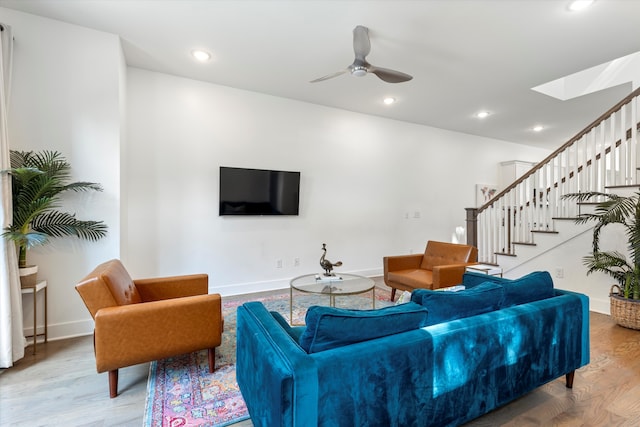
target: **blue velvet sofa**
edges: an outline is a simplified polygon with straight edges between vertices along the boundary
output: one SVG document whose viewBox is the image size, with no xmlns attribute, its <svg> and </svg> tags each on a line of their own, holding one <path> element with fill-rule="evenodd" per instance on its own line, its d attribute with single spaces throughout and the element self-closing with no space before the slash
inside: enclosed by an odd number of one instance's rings
<svg viewBox="0 0 640 427">
<path fill-rule="evenodd" d="M 278 313 L 270 312 L 259 302 L 246 303 L 237 309 L 237 380 L 254 425 L 258 427 L 295 426 L 457 426 L 495 409 L 552 380 L 566 375 L 567 387 L 571 387 L 575 370 L 589 363 L 589 314 L 587 297 L 581 294 L 555 289 L 547 272 L 537 272 L 517 280 L 502 279 L 475 273 L 465 273 L 463 280 L 466 290 L 458 293 L 415 290 L 410 303 L 377 310 L 352 311 L 320 307 L 309 308 L 305 327 L 290 327 Z"/>
</svg>

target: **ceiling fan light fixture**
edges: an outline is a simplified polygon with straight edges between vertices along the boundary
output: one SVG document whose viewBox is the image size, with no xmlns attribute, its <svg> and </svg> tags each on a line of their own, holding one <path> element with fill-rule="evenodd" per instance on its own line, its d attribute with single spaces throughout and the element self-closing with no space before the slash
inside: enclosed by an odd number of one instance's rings
<svg viewBox="0 0 640 427">
<path fill-rule="evenodd" d="M 390 105 L 395 103 L 396 101 L 397 100 L 393 97 L 386 97 L 383 99 L 383 103 L 386 105 Z"/>
<path fill-rule="evenodd" d="M 352 75 L 359 77 L 365 76 L 367 73 L 367 69 L 364 67 L 360 66 L 356 66 L 355 68 L 354 66 L 351 72 Z"/>
</svg>

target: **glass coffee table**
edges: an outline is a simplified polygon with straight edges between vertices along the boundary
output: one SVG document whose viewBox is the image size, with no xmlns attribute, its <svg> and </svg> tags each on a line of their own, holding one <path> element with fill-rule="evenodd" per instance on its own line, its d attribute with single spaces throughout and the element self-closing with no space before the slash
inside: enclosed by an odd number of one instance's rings
<svg viewBox="0 0 640 427">
<path fill-rule="evenodd" d="M 372 308 L 375 308 L 375 284 L 374 280 L 366 277 L 353 274 L 342 273 L 327 277 L 322 274 L 310 274 L 304 275 L 291 279 L 290 284 L 290 314 L 289 321 L 293 326 L 293 290 L 301 292 L 318 295 L 327 295 L 329 298 L 329 305 L 335 308 L 335 297 L 360 294 L 368 292 L 372 292 Z"/>
</svg>

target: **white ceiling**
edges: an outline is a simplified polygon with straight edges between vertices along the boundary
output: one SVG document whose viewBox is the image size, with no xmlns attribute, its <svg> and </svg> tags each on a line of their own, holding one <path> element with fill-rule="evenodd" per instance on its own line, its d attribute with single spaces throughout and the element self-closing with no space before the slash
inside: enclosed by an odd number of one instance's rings
<svg viewBox="0 0 640 427">
<path fill-rule="evenodd" d="M 569 0 L 431 0 L 415 1 L 297 0 L 293 1 L 143 0 L 0 0 L 2 6 L 120 35 L 128 65 L 252 91 L 451 130 L 547 148 L 557 148 L 633 90 L 630 83 L 564 101 L 530 90 L 540 85 L 640 50 L 640 0 L 597 0 L 589 10 L 578 13 L 568 11 Z M 345 68 L 353 62 L 352 31 L 356 25 L 368 26 L 372 48 L 369 63 L 411 74 L 415 79 L 401 84 L 384 83 L 372 74 L 361 78 L 346 75 L 311 85 L 310 80 Z M 195 48 L 203 48 L 213 53 L 213 59 L 205 64 L 195 63 L 188 53 Z M 389 107 L 381 103 L 384 96 L 394 96 L 399 102 Z M 493 114 L 481 121 L 473 114 L 484 108 Z M 537 134 L 530 129 L 538 123 L 547 129 Z"/>
</svg>

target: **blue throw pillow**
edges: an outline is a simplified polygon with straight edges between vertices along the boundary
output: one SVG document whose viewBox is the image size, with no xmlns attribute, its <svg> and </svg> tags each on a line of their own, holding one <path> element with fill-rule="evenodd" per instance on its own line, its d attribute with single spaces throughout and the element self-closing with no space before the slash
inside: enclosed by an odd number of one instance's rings
<svg viewBox="0 0 640 427">
<path fill-rule="evenodd" d="M 372 339 L 420 328 L 426 325 L 428 310 L 417 303 L 407 303 L 374 310 L 352 310 L 320 306 L 313 306 L 308 309 L 305 319 L 306 328 L 300 337 L 299 344 L 307 353 L 313 353 Z"/>
<path fill-rule="evenodd" d="M 432 325 L 458 319 L 472 316 L 496 310 L 501 308 L 504 298 L 504 292 L 503 287 L 497 284 L 488 282 L 476 286 L 472 288 L 456 292 L 439 291 L 435 291 L 424 289 L 417 289 L 413 291 L 412 297 L 412 301 L 419 302 L 422 306 L 426 307 L 429 313 L 428 321 L 428 325 Z"/>
<path fill-rule="evenodd" d="M 509 279 L 477 273 L 469 272 L 464 273 L 463 278 L 463 284 L 468 288 L 472 288 L 481 283 L 491 282 L 499 284 L 503 286 L 505 291 L 505 297 L 504 306 L 507 307 L 531 302 L 552 297 L 554 296 L 553 281 L 548 271 L 537 271 L 526 275 L 518 279 Z"/>
<path fill-rule="evenodd" d="M 483 283 L 490 282 L 500 284 L 510 281 L 510 279 L 503 278 L 499 276 L 489 275 L 481 273 L 466 271 L 463 275 L 463 279 L 462 284 L 468 289 L 476 286 Z"/>
<path fill-rule="evenodd" d="M 548 271 L 537 271 L 529 274 L 518 279 L 512 280 L 503 284 L 505 291 L 505 307 L 532 302 L 552 297 L 555 295 L 553 285 L 553 281 Z"/>
</svg>

